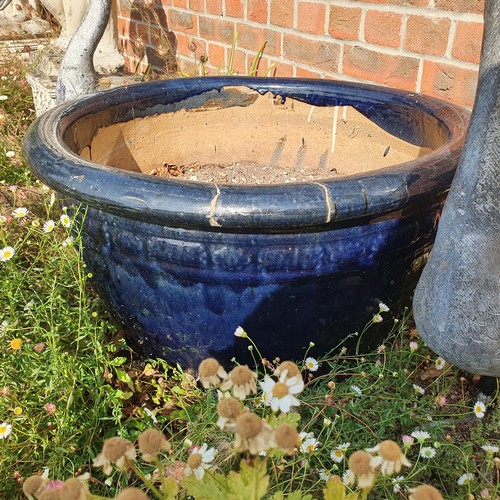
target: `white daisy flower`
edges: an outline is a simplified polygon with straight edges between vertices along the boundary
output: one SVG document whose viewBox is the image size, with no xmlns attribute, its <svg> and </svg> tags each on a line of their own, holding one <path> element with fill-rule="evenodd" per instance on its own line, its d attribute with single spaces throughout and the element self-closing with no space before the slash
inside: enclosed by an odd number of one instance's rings
<svg viewBox="0 0 500 500">
<path fill-rule="evenodd" d="M 384 440 L 373 448 L 365 450 L 368 452 L 378 452 L 378 455 L 373 457 L 370 462 L 370 465 L 374 471 L 379 467 L 382 475 L 390 476 L 394 473 L 399 473 L 403 465 L 407 467 L 411 467 L 411 464 L 402 451 L 398 444 L 391 440 Z"/>
<path fill-rule="evenodd" d="M 337 463 L 341 463 L 344 460 L 345 456 L 345 450 L 340 447 L 337 447 L 330 453 L 330 457 L 333 461 Z"/>
<path fill-rule="evenodd" d="M 457 483 L 460 485 L 466 485 L 470 483 L 474 478 L 475 477 L 474 474 L 470 473 L 466 473 L 464 474 L 458 478 Z"/>
<path fill-rule="evenodd" d="M 419 454 L 420 454 L 421 457 L 426 459 L 430 459 L 434 458 L 436 454 L 436 450 L 434 448 L 430 447 L 422 447 Z"/>
<path fill-rule="evenodd" d="M 0 101 L 3 101 L 8 100 L 8 96 L 6 95 L 0 95 Z"/>
<path fill-rule="evenodd" d="M 359 386 L 355 385 L 351 385 L 350 388 L 350 390 L 356 394 L 357 396 L 361 396 L 362 395 L 362 391 Z"/>
<path fill-rule="evenodd" d="M 49 233 L 53 231 L 55 228 L 55 222 L 52 220 L 48 220 L 43 224 L 43 228 L 42 228 L 45 233 Z"/>
<path fill-rule="evenodd" d="M 153 423 L 157 424 L 158 422 L 157 417 L 156 419 L 155 413 L 148 408 L 146 407 L 144 407 L 144 410 L 146 414 L 150 417 L 153 422 Z"/>
<path fill-rule="evenodd" d="M 414 341 L 413 341 L 409 343 L 410 351 L 412 351 L 412 352 L 417 350 L 418 348 L 418 343 Z"/>
<path fill-rule="evenodd" d="M 411 433 L 411 436 L 415 438 L 419 443 L 423 443 L 426 439 L 430 439 L 431 438 L 430 434 L 426 431 L 420 431 L 416 430 Z"/>
<path fill-rule="evenodd" d="M 476 417 L 479 418 L 483 418 L 485 414 L 486 410 L 486 407 L 484 403 L 479 401 L 475 403 L 473 411 Z"/>
<path fill-rule="evenodd" d="M 425 394 L 425 389 L 420 386 L 416 384 L 413 384 L 413 387 L 416 393 L 418 393 L 422 395 Z"/>
<path fill-rule="evenodd" d="M 26 217 L 29 212 L 27 208 L 23 207 L 18 207 L 12 212 L 12 216 L 17 219 L 21 219 Z"/>
<path fill-rule="evenodd" d="M 378 313 L 374 315 L 372 319 L 373 323 L 379 323 L 383 322 L 383 317 L 379 314 Z"/>
<path fill-rule="evenodd" d="M 63 213 L 60 217 L 60 223 L 61 223 L 63 227 L 68 228 L 71 226 L 71 220 L 69 216 L 67 214 Z"/>
<path fill-rule="evenodd" d="M 241 326 L 238 326 L 235 331 L 234 334 L 234 336 L 243 338 L 247 338 L 249 336 Z"/>
<path fill-rule="evenodd" d="M 299 433 L 299 443 L 301 443 L 306 439 L 315 437 L 313 432 L 305 432 L 303 431 Z"/>
<path fill-rule="evenodd" d="M 438 357 L 435 362 L 435 366 L 437 370 L 441 370 L 444 369 L 446 361 L 445 363 L 445 361 L 442 357 Z"/>
<path fill-rule="evenodd" d="M 488 445 L 484 445 L 480 447 L 488 454 L 494 454 L 499 452 L 499 448 L 498 446 Z"/>
<path fill-rule="evenodd" d="M 5 156 L 8 158 L 12 158 L 16 156 L 16 155 L 15 151 L 10 150 L 6 152 Z"/>
<path fill-rule="evenodd" d="M 343 484 L 346 486 L 351 474 L 351 471 L 348 469 L 346 469 L 342 475 L 342 477 L 341 479 Z"/>
<path fill-rule="evenodd" d="M 305 366 L 309 371 L 314 372 L 318 370 L 319 364 L 318 362 L 315 358 L 311 357 L 307 357 L 305 361 Z"/>
<path fill-rule="evenodd" d="M 5 422 L 2 422 L 0 425 L 0 439 L 4 439 L 8 437 L 10 434 L 12 429 L 12 425 Z"/>
<path fill-rule="evenodd" d="M 380 313 L 384 312 L 388 312 L 390 310 L 388 306 L 385 303 L 381 302 L 379 304 L 379 311 Z"/>
<path fill-rule="evenodd" d="M 326 482 L 327 481 L 330 479 L 331 475 L 332 474 L 322 468 L 318 471 L 320 479 Z"/>
<path fill-rule="evenodd" d="M 299 375 L 289 378 L 287 378 L 287 372 L 285 371 L 281 373 L 278 382 L 277 382 L 267 375 L 264 377 L 264 381 L 259 382 L 264 393 L 267 393 L 268 397 L 272 395 L 271 406 L 272 411 L 275 412 L 279 410 L 284 413 L 288 413 L 292 406 L 300 406 L 300 401 L 294 396 L 303 390 L 303 381 L 301 376 Z"/>
<path fill-rule="evenodd" d="M 8 261 L 13 257 L 15 253 L 15 249 L 12 247 L 8 246 L 1 249 L 0 250 L 0 262 L 4 262 Z"/>
<path fill-rule="evenodd" d="M 201 448 L 194 448 L 191 453 L 187 461 L 187 466 L 185 470 L 185 475 L 190 475 L 192 472 L 199 481 L 203 478 L 206 469 L 210 468 L 210 463 L 214 460 L 215 456 L 215 449 L 213 448 L 208 449 L 208 447 L 205 442 Z"/>
<path fill-rule="evenodd" d="M 392 479 L 393 488 L 393 492 L 396 493 L 400 492 L 401 490 L 401 483 L 404 479 L 404 476 L 399 475 Z"/>
<path fill-rule="evenodd" d="M 53 191 L 50 196 L 49 205 L 51 208 L 54 205 L 56 197 L 55 198 L 55 194 Z"/>
<path fill-rule="evenodd" d="M 300 450 L 304 453 L 310 454 L 314 453 L 318 446 L 320 444 L 318 440 L 314 438 L 306 438 L 301 444 L 300 446 Z"/>
<path fill-rule="evenodd" d="M 61 243 L 62 247 L 66 247 L 71 246 L 74 242 L 74 238 L 71 236 L 70 236 L 67 238 Z"/>
</svg>

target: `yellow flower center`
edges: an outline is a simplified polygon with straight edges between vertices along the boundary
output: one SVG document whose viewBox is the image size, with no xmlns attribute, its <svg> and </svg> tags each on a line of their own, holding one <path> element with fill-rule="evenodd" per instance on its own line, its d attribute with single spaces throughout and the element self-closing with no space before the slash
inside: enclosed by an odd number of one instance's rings
<svg viewBox="0 0 500 500">
<path fill-rule="evenodd" d="M 340 450 L 338 449 L 334 451 L 334 454 L 335 456 L 340 458 L 343 457 L 343 452 Z"/>
<path fill-rule="evenodd" d="M 187 462 L 188 466 L 192 469 L 195 469 L 201 466 L 202 462 L 202 455 L 198 453 L 192 453 L 188 458 Z"/>
<path fill-rule="evenodd" d="M 5 425 L 0 425 L 0 435 L 1 435 L 5 434 L 7 430 L 7 426 Z"/>
<path fill-rule="evenodd" d="M 272 395 L 278 399 L 286 397 L 289 393 L 289 388 L 287 384 L 282 382 L 278 382 L 273 386 L 272 391 Z"/>
<path fill-rule="evenodd" d="M 21 347 L 22 343 L 21 339 L 17 338 L 11 341 L 10 345 L 13 350 L 19 350 Z"/>
<path fill-rule="evenodd" d="M 22 413 L 22 408 L 20 407 L 15 407 L 13 411 L 15 415 L 21 415 Z"/>
</svg>

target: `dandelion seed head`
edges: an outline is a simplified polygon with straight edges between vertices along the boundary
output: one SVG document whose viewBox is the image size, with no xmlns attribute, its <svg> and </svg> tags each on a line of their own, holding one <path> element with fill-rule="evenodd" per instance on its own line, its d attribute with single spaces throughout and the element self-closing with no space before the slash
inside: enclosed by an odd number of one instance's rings
<svg viewBox="0 0 500 500">
<path fill-rule="evenodd" d="M 24 494 L 29 497 L 40 494 L 44 486 L 44 481 L 42 477 L 38 475 L 33 475 L 35 476 L 28 477 L 23 483 L 22 489 Z"/>
<path fill-rule="evenodd" d="M 237 433 L 244 439 L 251 439 L 255 437 L 263 430 L 264 424 L 263 420 L 259 417 L 253 413 L 246 413 L 237 417 L 236 421 L 236 425 Z"/>
<path fill-rule="evenodd" d="M 142 454 L 142 458 L 147 462 L 155 461 L 154 460 L 162 450 L 170 451 L 171 445 L 166 439 L 162 432 L 155 429 L 148 429 L 141 433 L 138 439 L 138 447 Z"/>
<path fill-rule="evenodd" d="M 131 442 L 123 438 L 117 437 L 113 437 L 105 441 L 102 451 L 105 458 L 112 462 L 116 462 L 126 454 L 134 446 Z"/>
<path fill-rule="evenodd" d="M 430 485 L 421 485 L 416 488 L 409 490 L 410 495 L 408 500 L 443 500 L 442 494 L 434 487 Z"/>
</svg>

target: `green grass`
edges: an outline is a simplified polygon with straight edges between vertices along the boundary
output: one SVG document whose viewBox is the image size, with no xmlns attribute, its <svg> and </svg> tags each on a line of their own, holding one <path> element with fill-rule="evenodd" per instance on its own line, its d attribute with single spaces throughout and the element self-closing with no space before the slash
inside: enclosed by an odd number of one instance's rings
<svg viewBox="0 0 500 500">
<path fill-rule="evenodd" d="M 13 426 L 10 434 L 0 441 L 0 498 L 19 498 L 23 479 L 48 469 L 50 479 L 64 479 L 90 471 L 89 488 L 96 494 L 113 497 L 122 487 L 140 485 L 159 464 L 137 461 L 138 472 L 130 475 L 115 469 L 109 478 L 91 465 L 107 437 L 120 436 L 134 441 L 147 427 L 159 428 L 172 443 L 172 451 L 161 454 L 167 475 L 185 466 L 192 445 L 206 444 L 217 449 L 212 472 L 207 472 L 202 489 L 207 497 L 222 496 L 217 488 L 239 490 L 244 479 L 264 472 L 257 467 L 228 477 L 229 470 L 238 470 L 241 463 L 259 463 L 233 447 L 234 433 L 219 430 L 217 423 L 217 389 L 201 390 L 192 376 L 159 360 L 143 360 L 128 348 L 119 327 L 111 318 L 105 304 L 92 292 L 89 275 L 83 262 L 76 207 L 70 206 L 32 178 L 21 156 L 20 141 L 34 116 L 29 89 L 18 64 L 6 63 L 0 71 L 0 104 L 0 248 L 13 247 L 14 255 L 0 264 L 1 286 L 0 311 L 0 422 Z M 261 391 L 246 398 L 245 407 L 275 426 L 286 420 L 318 442 L 307 452 L 300 446 L 292 457 L 269 449 L 266 458 L 259 458 L 266 466 L 269 483 L 266 496 L 276 498 L 301 490 L 294 498 L 321 497 L 325 487 L 324 474 L 343 476 L 352 451 L 374 447 L 383 440 L 393 440 L 402 446 L 402 437 L 418 429 L 430 433 L 430 439 L 403 448 L 412 466 L 390 477 L 380 476 L 370 498 L 408 498 L 407 490 L 425 482 L 438 487 L 448 499 L 483 498 L 487 489 L 491 498 L 498 498 L 499 453 L 487 454 L 482 445 L 500 446 L 498 392 L 488 399 L 485 417 L 479 418 L 472 412 L 479 393 L 471 376 L 450 365 L 440 366 L 436 356 L 426 348 L 411 325 L 410 314 L 395 321 L 390 312 L 382 312 L 383 320 L 395 325 L 383 345 L 371 353 L 342 352 L 320 353 L 312 345 L 307 354 L 319 362 L 319 371 L 307 371 L 303 360 L 297 360 L 307 385 L 299 396 L 301 403 L 293 412 L 279 417 L 261 402 Z M 338 463 L 330 455 L 339 445 L 350 443 Z M 475 478 L 467 484 L 458 485 L 458 478 L 467 473 Z M 12 214 L 21 206 L 28 210 L 27 216 L 16 218 Z M 423 447 L 430 447 L 434 458 L 423 458 L 420 453 Z M 257 359 L 258 380 L 262 380 L 264 368 Z M 395 491 L 394 477 L 401 476 L 399 492 Z M 247 350 L 249 339 L 241 338 L 242 350 Z M 259 482 L 261 489 L 266 481 L 261 474 Z"/>
</svg>

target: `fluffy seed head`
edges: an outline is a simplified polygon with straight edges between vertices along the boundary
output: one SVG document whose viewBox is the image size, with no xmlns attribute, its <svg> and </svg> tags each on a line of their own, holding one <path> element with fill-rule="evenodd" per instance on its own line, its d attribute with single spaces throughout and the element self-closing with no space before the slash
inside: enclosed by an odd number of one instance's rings
<svg viewBox="0 0 500 500">
<path fill-rule="evenodd" d="M 239 416 L 242 412 L 242 407 L 240 401 L 232 397 L 224 397 L 218 402 L 217 409 L 219 416 L 230 419 L 234 419 Z"/>
<path fill-rule="evenodd" d="M 398 444 L 391 440 L 385 440 L 380 443 L 379 454 L 384 460 L 393 462 L 397 461 L 401 459 L 402 453 L 401 449 Z"/>
<path fill-rule="evenodd" d="M 349 469 L 357 476 L 368 474 L 372 472 L 370 464 L 372 457 L 368 452 L 361 450 L 353 452 L 349 459 Z"/>
<path fill-rule="evenodd" d="M 133 448 L 133 444 L 129 441 L 125 439 L 118 437 L 114 437 L 106 440 L 103 446 L 102 452 L 105 458 L 112 462 L 115 462 L 125 455 L 126 452 L 131 448 Z"/>
<path fill-rule="evenodd" d="M 251 439 L 255 437 L 262 431 L 263 427 L 263 422 L 261 418 L 256 415 L 252 413 L 241 414 L 236 420 L 236 424 L 237 432 L 243 439 Z"/>
</svg>

